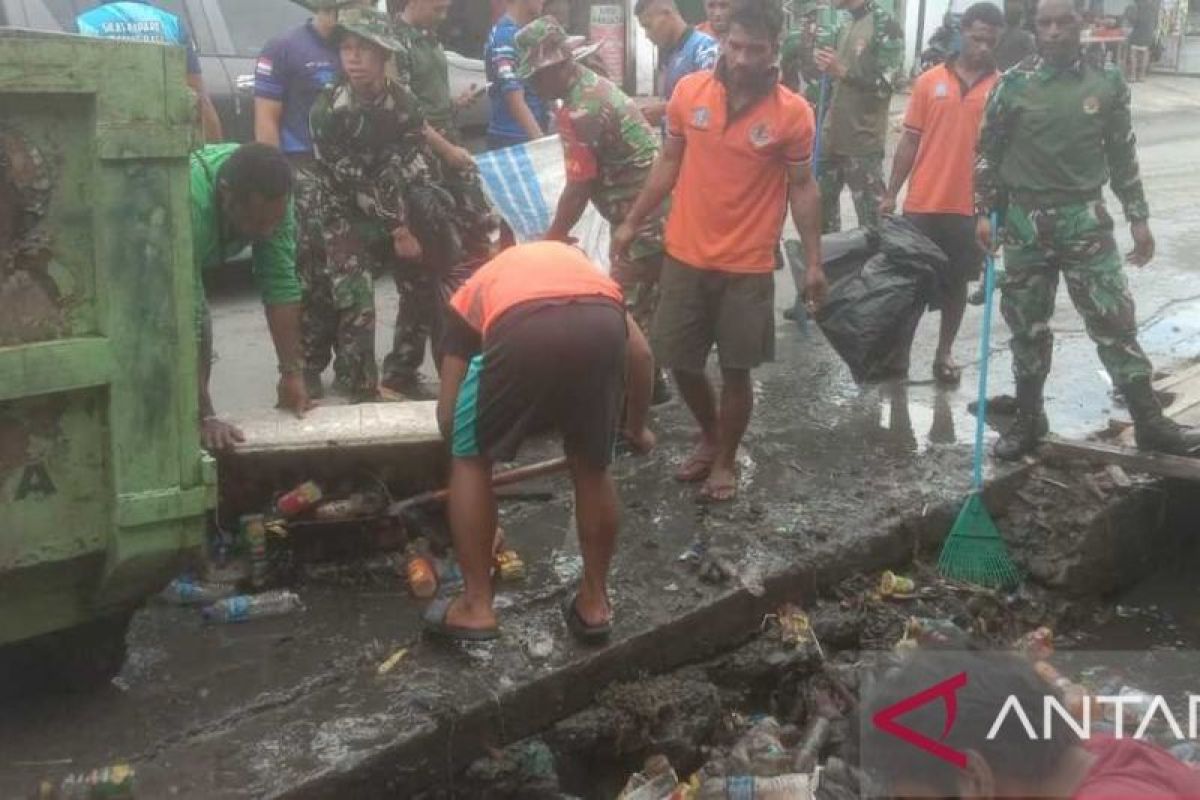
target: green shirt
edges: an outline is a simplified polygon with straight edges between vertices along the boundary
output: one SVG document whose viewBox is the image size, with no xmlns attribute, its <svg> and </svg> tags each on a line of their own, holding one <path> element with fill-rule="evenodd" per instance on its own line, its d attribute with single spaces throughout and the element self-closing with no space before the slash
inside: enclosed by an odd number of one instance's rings
<svg viewBox="0 0 1200 800">
<path fill-rule="evenodd" d="M 838 32 L 836 52 L 838 59 L 847 69 L 846 77 L 834 82 L 823 131 L 823 149 L 825 155 L 858 156 L 880 154 L 884 152 L 890 100 L 903 59 L 903 34 L 895 20 L 872 0 L 868 0 L 860 15 L 844 24 Z"/>
<path fill-rule="evenodd" d="M 563 147 L 568 181 L 591 183 L 591 200 L 601 215 L 615 227 L 622 222 L 645 182 L 658 153 L 659 137 L 632 100 L 610 81 L 581 66 L 577 70 L 579 76 L 563 99 L 562 107 L 557 111 L 558 128 Z M 663 206 L 661 213 L 648 215 L 630 249 L 630 256 L 635 259 L 662 251 Z"/>
<path fill-rule="evenodd" d="M 1065 68 L 1053 67 L 1035 55 L 1003 74 L 989 96 L 978 142 L 975 175 L 976 209 L 982 216 L 1002 205 L 1006 191 L 1034 195 L 1049 205 L 1073 202 L 1099 194 L 1107 181 L 1122 204 L 1126 218 L 1132 221 L 1148 218 L 1149 212 L 1140 176 L 1130 112 L 1130 92 L 1118 68 L 1098 68 L 1079 60 Z"/>
<path fill-rule="evenodd" d="M 398 14 L 394 19 L 394 29 L 397 39 L 404 44 L 404 48 L 396 52 L 395 59 L 399 81 L 406 85 L 417 98 L 423 116 L 434 128 L 443 133 L 452 130 L 454 123 L 454 109 L 450 87 L 446 54 L 435 32 L 421 29 L 409 24 Z"/>
<path fill-rule="evenodd" d="M 218 172 L 239 145 L 231 143 L 209 145 L 192 152 L 190 159 L 190 186 L 193 257 L 197 288 L 196 302 L 198 321 L 204 305 L 204 292 L 201 278 L 203 271 L 216 267 L 235 256 L 248 246 L 252 246 L 252 273 L 265 305 L 281 305 L 301 302 L 301 288 L 295 269 L 296 238 L 293 205 L 289 199 L 285 219 L 268 240 L 253 242 L 241 238 L 220 223 L 217 195 Z"/>
</svg>

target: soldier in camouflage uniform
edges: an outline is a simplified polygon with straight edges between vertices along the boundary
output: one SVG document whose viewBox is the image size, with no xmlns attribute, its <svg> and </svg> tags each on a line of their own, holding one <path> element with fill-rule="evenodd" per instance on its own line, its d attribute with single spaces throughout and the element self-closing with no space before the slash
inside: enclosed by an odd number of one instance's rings
<svg viewBox="0 0 1200 800">
<path fill-rule="evenodd" d="M 879 202 L 885 190 L 882 171 L 890 99 L 903 58 L 903 34 L 894 19 L 873 0 L 837 0 L 836 5 L 852 16 L 838 31 L 836 50 L 819 49 L 814 58 L 818 69 L 829 75 L 833 83 L 828 110 L 822 123 L 822 149 L 819 180 L 823 204 L 823 231 L 833 232 L 841 229 L 840 196 L 844 186 L 849 185 L 860 226 L 877 227 Z"/>
<path fill-rule="evenodd" d="M 780 48 L 780 82 L 788 88 L 805 97 L 815 109 L 819 103 L 821 73 L 817 68 L 815 60 L 818 4 L 809 0 L 796 5 L 798 27 L 786 33 Z"/>
<path fill-rule="evenodd" d="M 978 145 L 975 180 L 978 240 L 983 247 L 991 248 L 990 213 L 1005 208 L 1003 239 L 1006 270 L 1001 286 L 1001 309 L 1010 328 L 1019 415 L 994 449 L 998 458 L 1015 459 L 1032 450 L 1048 429 L 1043 403 L 1043 386 L 1050 369 L 1053 341 L 1050 324 L 1060 272 L 1113 383 L 1124 396 L 1134 421 L 1138 447 L 1182 455 L 1200 445 L 1200 431 L 1185 430 L 1164 416 L 1151 385 L 1152 367 L 1137 341 L 1135 313 L 1101 191 L 1107 181 L 1122 204 L 1135 244 L 1128 261 L 1139 267 L 1153 258 L 1154 247 L 1132 129 L 1129 90 L 1118 69 L 1093 67 L 1080 59 L 1080 18 L 1071 0 L 1042 0 L 1037 10 L 1038 53 L 1004 74 L 989 96 Z"/>
<path fill-rule="evenodd" d="M 463 144 L 455 119 L 458 109 L 478 99 L 478 94 L 472 90 L 452 99 L 446 55 L 436 33 L 450 6 L 445 0 L 409 0 L 393 19 L 394 36 L 401 46 L 395 56 L 398 79 L 415 95 L 420 110 L 426 121 L 425 140 L 436 157 L 430 164 L 436 183 L 453 196 L 467 262 L 480 264 L 489 256 L 492 234 L 498 229 L 498 219 L 485 195 L 474 160 Z M 424 265 L 424 269 L 407 268 L 394 272 L 401 297 L 413 299 L 398 309 L 392 352 L 383 361 L 383 387 L 412 396 L 422 396 L 419 369 L 424 359 L 425 344 L 436 303 L 434 282 L 428 279 L 429 273 L 457 265 Z"/>
<path fill-rule="evenodd" d="M 384 72 L 391 53 L 398 49 L 386 15 L 369 9 L 340 11 L 337 32 L 343 77 L 319 96 L 309 117 L 315 156 L 325 169 L 321 206 L 324 210 L 323 238 L 337 313 L 338 359 L 344 362 L 344 385 L 353 400 L 374 399 L 378 394 L 375 354 L 375 318 L 372 264 L 393 265 L 399 261 L 416 263 L 457 246 L 454 232 L 445 228 L 453 207 L 447 195 L 434 187 L 424 137 L 424 121 L 410 92 Z"/>
<path fill-rule="evenodd" d="M 621 224 L 649 175 L 659 149 L 659 137 L 632 100 L 612 83 L 575 62 L 564 30 L 552 17 L 541 17 L 522 28 L 516 38 L 519 60 L 518 75 L 546 101 L 562 100 L 556 119 L 564 153 L 568 181 L 544 238 L 566 241 L 590 201 L 614 229 Z M 629 312 L 644 330 L 649 328 L 657 304 L 658 280 L 664 251 L 663 226 L 668 203 L 656 213 L 648 215 L 626 255 L 611 264 L 612 275 L 622 287 Z M 666 385 L 656 380 L 657 399 L 665 399 Z"/>
</svg>

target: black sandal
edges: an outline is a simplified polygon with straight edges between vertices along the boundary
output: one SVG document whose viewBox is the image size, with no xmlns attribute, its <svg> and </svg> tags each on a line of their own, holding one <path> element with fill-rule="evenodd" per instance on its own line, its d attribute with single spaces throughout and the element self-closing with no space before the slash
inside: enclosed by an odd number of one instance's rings
<svg viewBox="0 0 1200 800">
<path fill-rule="evenodd" d="M 426 633 L 446 639 L 468 642 L 492 641 L 500 637 L 498 628 L 479 629 L 452 625 L 447 622 L 447 615 L 454 598 L 447 596 L 442 596 L 432 601 L 427 607 L 422 615 L 423 627 Z"/>
<path fill-rule="evenodd" d="M 596 625 L 588 625 L 579 614 L 577 607 L 578 595 L 576 591 L 567 596 L 561 607 L 563 617 L 569 632 L 581 643 L 591 645 L 602 644 L 608 640 L 612 629 L 611 621 Z"/>
</svg>

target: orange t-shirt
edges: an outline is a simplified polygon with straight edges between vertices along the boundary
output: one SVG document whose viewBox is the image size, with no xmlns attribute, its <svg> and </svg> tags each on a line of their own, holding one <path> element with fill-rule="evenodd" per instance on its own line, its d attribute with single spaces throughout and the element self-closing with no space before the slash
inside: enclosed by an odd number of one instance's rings
<svg viewBox="0 0 1200 800">
<path fill-rule="evenodd" d="M 623 304 L 623 295 L 618 285 L 595 265 L 577 248 L 558 242 L 540 241 L 508 248 L 480 268 L 451 296 L 450 305 L 476 331 L 484 335 L 506 311 L 522 303 L 537 300 L 582 297 L 602 297 L 610 299 L 619 305 Z"/>
<path fill-rule="evenodd" d="M 689 74 L 678 83 L 667 107 L 667 135 L 684 138 L 685 148 L 666 229 L 666 251 L 673 257 L 697 268 L 739 273 L 772 272 L 787 203 L 788 166 L 811 162 L 815 118 L 808 102 L 779 84 L 733 119 L 728 119 L 726 90 L 715 70 Z"/>
<path fill-rule="evenodd" d="M 995 71 L 979 79 L 973 86 L 967 88 L 949 65 L 941 64 L 923 73 L 914 83 L 903 126 L 921 137 L 904 205 L 905 212 L 974 215 L 973 178 L 976 144 L 987 97 L 999 76 Z"/>
</svg>

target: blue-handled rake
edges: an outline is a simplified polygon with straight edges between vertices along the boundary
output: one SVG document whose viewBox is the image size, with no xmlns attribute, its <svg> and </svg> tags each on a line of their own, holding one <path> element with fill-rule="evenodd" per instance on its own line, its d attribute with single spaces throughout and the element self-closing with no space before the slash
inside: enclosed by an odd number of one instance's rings
<svg viewBox="0 0 1200 800">
<path fill-rule="evenodd" d="M 980 341 L 981 354 L 973 461 L 973 476 L 971 492 L 960 512 L 944 544 L 938 560 L 938 570 L 943 576 L 993 588 L 1011 588 L 1020 583 L 1021 575 L 984 503 L 982 495 L 983 483 L 984 431 L 986 422 L 988 370 L 990 351 L 990 336 L 995 276 L 994 258 L 990 250 L 985 256 L 983 320 Z M 993 213 L 990 220 L 994 237 L 998 231 L 998 215 Z"/>
</svg>

